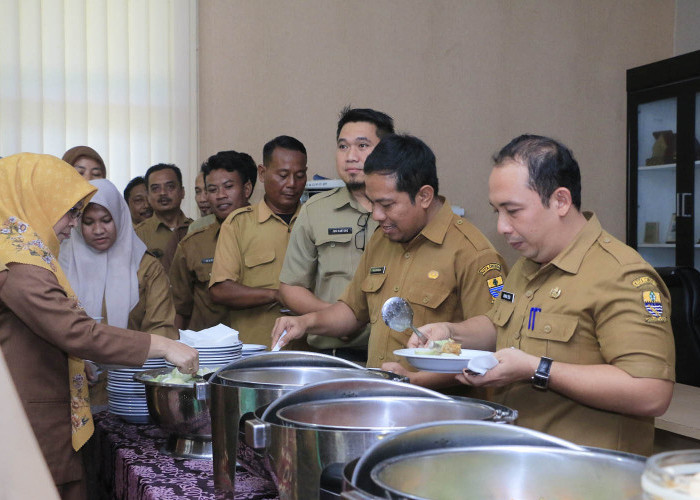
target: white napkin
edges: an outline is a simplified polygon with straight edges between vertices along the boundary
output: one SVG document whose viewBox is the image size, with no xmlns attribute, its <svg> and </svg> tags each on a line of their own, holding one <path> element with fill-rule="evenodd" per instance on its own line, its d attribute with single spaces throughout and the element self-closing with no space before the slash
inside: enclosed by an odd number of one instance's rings
<svg viewBox="0 0 700 500">
<path fill-rule="evenodd" d="M 487 371 L 495 367 L 498 363 L 497 359 L 491 354 L 477 356 L 469 360 L 467 366 L 467 370 L 475 373 L 480 375 L 484 375 Z"/>
<path fill-rule="evenodd" d="M 282 347 L 280 341 L 281 343 L 282 338 L 287 334 L 287 330 L 285 329 L 280 336 L 274 347 L 273 347 L 271 351 L 274 352 L 279 351 L 281 348 Z"/>
<path fill-rule="evenodd" d="M 239 332 L 222 324 L 199 331 L 185 330 L 180 330 L 180 341 L 192 347 L 222 347 L 236 345 L 239 341 L 238 336 Z"/>
</svg>

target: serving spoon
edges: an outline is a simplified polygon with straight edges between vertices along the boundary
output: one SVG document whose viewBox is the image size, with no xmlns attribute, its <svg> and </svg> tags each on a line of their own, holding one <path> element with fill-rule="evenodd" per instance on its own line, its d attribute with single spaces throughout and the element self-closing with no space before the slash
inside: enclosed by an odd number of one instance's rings
<svg viewBox="0 0 700 500">
<path fill-rule="evenodd" d="M 413 324 L 413 311 L 409 303 L 404 299 L 400 297 L 391 297 L 385 301 L 381 309 L 382 317 L 385 323 L 390 328 L 398 332 L 402 332 L 409 328 L 422 340 L 423 340 L 428 348 L 434 348 L 435 343 L 417 329 Z"/>
</svg>

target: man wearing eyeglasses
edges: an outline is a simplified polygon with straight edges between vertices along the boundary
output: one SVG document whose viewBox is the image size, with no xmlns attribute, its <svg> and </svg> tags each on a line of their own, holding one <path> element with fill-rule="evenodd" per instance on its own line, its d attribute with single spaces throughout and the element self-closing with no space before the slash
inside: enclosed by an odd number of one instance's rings
<svg viewBox="0 0 700 500">
<path fill-rule="evenodd" d="M 412 306 L 416 325 L 484 314 L 490 309 L 505 274 L 505 262 L 484 235 L 468 221 L 454 214 L 448 201 L 439 195 L 435 156 L 428 146 L 416 137 L 404 135 L 386 135 L 367 158 L 365 164 L 366 195 L 372 203 L 372 217 L 380 226 L 368 242 L 352 281 L 336 303 L 318 311 L 296 317 L 278 318 L 272 333 L 272 343 L 276 343 L 283 331 L 288 330 L 281 344 L 302 337 L 307 333 L 338 337 L 349 335 L 362 325 L 369 323 L 371 328 L 368 350 L 367 367 L 381 367 L 409 376 L 412 383 L 434 388 L 456 385 L 455 375 L 424 372 L 409 372 L 404 361 L 394 354 L 394 350 L 405 348 L 412 331 L 395 332 L 383 323 L 381 313 L 382 306 L 389 297 L 397 296 L 405 298 Z"/>
<path fill-rule="evenodd" d="M 341 111 L 336 133 L 336 167 L 338 175 L 345 183 L 345 187 L 315 195 L 303 205 L 291 235 L 280 277 L 280 294 L 286 306 L 295 313 L 302 314 L 319 310 L 329 306 L 337 300 L 350 282 L 366 245 L 378 224 L 370 217 L 371 204 L 365 195 L 364 161 L 383 136 L 394 132 L 393 119 L 384 113 L 372 109 L 352 108 L 347 107 Z M 369 326 L 362 326 L 360 334 L 337 338 L 310 334 L 307 339 L 308 344 L 323 353 L 362 363 L 366 363 Z"/>
</svg>

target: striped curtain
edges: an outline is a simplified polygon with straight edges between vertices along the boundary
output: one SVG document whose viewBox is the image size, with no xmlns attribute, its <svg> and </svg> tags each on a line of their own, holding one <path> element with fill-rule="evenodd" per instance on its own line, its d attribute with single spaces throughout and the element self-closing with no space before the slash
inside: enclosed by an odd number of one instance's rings
<svg viewBox="0 0 700 500">
<path fill-rule="evenodd" d="M 0 157 L 24 151 L 54 154 L 60 158 L 69 147 L 86 144 L 98 151 L 105 161 L 110 178 L 121 190 L 132 177 L 143 174 L 150 165 L 161 162 L 175 163 L 182 169 L 186 186 L 192 186 L 197 166 L 197 0 L 0 0 Z"/>
</svg>

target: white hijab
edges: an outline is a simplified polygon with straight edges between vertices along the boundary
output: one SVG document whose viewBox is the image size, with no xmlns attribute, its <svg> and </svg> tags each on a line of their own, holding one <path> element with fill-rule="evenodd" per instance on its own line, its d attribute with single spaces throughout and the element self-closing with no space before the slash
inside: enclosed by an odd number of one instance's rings
<svg viewBox="0 0 700 500">
<path fill-rule="evenodd" d="M 96 179 L 89 182 L 99 190 L 89 202 L 101 205 L 109 211 L 114 221 L 117 231 L 116 241 L 109 249 L 103 252 L 90 247 L 84 240 L 80 224 L 72 230 L 71 238 L 62 242 L 59 257 L 59 262 L 82 305 L 90 316 L 97 317 L 102 315 L 103 298 L 106 305 L 107 317 L 109 325 L 127 328 L 129 314 L 139 299 L 137 271 L 147 247 L 134 232 L 128 205 L 115 186 L 108 179 Z"/>
</svg>

